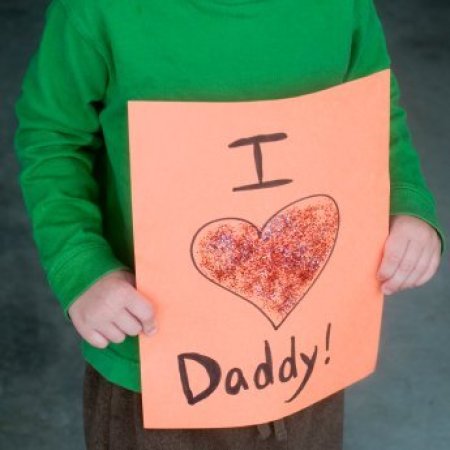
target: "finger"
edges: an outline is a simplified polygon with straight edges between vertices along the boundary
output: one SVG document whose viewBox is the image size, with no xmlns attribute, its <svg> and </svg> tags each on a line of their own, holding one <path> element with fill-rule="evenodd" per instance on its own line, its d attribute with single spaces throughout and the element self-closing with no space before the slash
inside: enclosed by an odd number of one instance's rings
<svg viewBox="0 0 450 450">
<path fill-rule="evenodd" d="M 93 346 L 99 348 L 106 348 L 109 343 L 108 339 L 98 331 L 93 330 L 86 333 L 82 336 L 84 340 L 85 340 Z"/>
<path fill-rule="evenodd" d="M 377 276 L 378 276 L 379 280 L 387 280 L 391 278 L 395 273 L 399 266 L 408 248 L 409 244 L 409 240 L 399 239 L 400 240 L 394 239 L 391 234 L 386 242 L 384 254 Z"/>
<path fill-rule="evenodd" d="M 414 268 L 398 287 L 399 290 L 403 290 L 417 286 L 415 285 L 419 277 L 427 270 L 429 262 L 433 254 L 433 246 L 428 246 L 423 246 Z"/>
<path fill-rule="evenodd" d="M 111 323 L 105 325 L 98 329 L 98 331 L 102 334 L 110 341 L 116 343 L 120 343 L 124 341 L 126 337 L 125 333 L 118 328 L 115 324 Z"/>
<path fill-rule="evenodd" d="M 405 253 L 396 270 L 392 277 L 385 282 L 382 287 L 383 292 L 388 295 L 398 291 L 399 287 L 403 282 L 415 268 L 418 258 L 422 251 L 423 246 L 415 241 L 410 241 Z"/>
<path fill-rule="evenodd" d="M 440 249 L 437 250 L 439 251 L 434 252 L 432 256 L 429 264 L 427 269 L 421 277 L 417 280 L 416 285 L 418 286 L 422 285 L 430 280 L 436 272 L 439 266 L 440 262 Z"/>
<path fill-rule="evenodd" d="M 126 306 L 126 309 L 139 320 L 142 326 L 143 330 L 146 334 L 151 333 L 152 329 L 156 329 L 156 326 L 153 309 L 148 300 L 136 297 Z"/>
<path fill-rule="evenodd" d="M 421 281 L 428 271 L 430 266 L 433 262 L 434 257 L 438 251 L 438 244 L 435 240 L 431 245 L 426 245 L 420 259 L 417 264 L 416 268 L 405 281 L 400 288 L 414 287 L 418 286 L 423 283 Z"/>
<path fill-rule="evenodd" d="M 126 334 L 130 336 L 135 336 L 139 334 L 142 330 L 142 325 L 130 312 L 125 309 L 119 316 L 118 318 L 114 320 L 114 324 L 122 331 Z"/>
</svg>

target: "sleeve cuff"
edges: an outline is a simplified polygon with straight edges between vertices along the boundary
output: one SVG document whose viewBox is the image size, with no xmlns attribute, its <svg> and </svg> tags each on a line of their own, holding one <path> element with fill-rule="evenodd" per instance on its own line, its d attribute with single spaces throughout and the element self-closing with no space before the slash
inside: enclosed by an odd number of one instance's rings
<svg viewBox="0 0 450 450">
<path fill-rule="evenodd" d="M 410 215 L 421 219 L 430 225 L 435 228 L 441 241 L 441 257 L 447 250 L 448 246 L 446 234 L 437 216 L 436 211 L 434 198 L 424 193 L 419 189 L 414 186 L 404 185 L 391 187 L 390 206 L 390 215 Z"/>
<path fill-rule="evenodd" d="M 97 245 L 84 247 L 71 254 L 66 256 L 62 262 L 50 270 L 47 276 L 49 284 L 53 292 L 56 296 L 63 310 L 65 318 L 69 322 L 71 321 L 68 311 L 73 302 L 98 280 L 109 273 L 118 270 L 125 270 L 132 272 L 130 268 L 117 259 L 109 246 L 100 246 Z"/>
</svg>

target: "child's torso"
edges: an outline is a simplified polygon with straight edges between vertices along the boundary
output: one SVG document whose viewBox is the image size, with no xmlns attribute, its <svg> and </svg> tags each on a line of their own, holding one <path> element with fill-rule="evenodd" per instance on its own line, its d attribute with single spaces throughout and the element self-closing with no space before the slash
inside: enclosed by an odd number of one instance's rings
<svg viewBox="0 0 450 450">
<path fill-rule="evenodd" d="M 106 197 L 105 230 L 120 257 L 128 264 L 132 265 L 132 238 L 129 181 L 127 118 L 127 100 L 231 101 L 278 98 L 300 95 L 329 87 L 343 82 L 350 56 L 352 37 L 352 0 L 170 0 L 152 0 L 108 1 L 104 0 L 95 5 L 101 16 L 102 31 L 108 38 L 104 39 L 110 71 L 110 81 L 101 118 L 109 162 L 106 166 L 105 193 Z"/>
<path fill-rule="evenodd" d="M 342 82 L 350 55 L 352 32 L 352 0 L 170 0 L 132 0 L 127 2 L 112 1 L 104 15 L 105 28 L 108 36 L 110 57 L 113 62 L 110 97 L 188 100 L 244 100 L 293 96 L 327 87 Z"/>
<path fill-rule="evenodd" d="M 106 146 L 102 168 L 104 180 L 104 226 L 105 233 L 119 258 L 130 267 L 134 267 L 128 149 L 127 100 L 236 101 L 290 97 L 326 88 L 343 82 L 349 61 L 352 39 L 352 0 L 132 0 L 126 1 L 100 0 L 94 5 L 101 17 L 102 31 L 107 38 L 102 40 L 110 69 L 110 79 L 101 119 Z M 126 343 L 116 350 L 129 354 Z M 134 339 L 130 344 L 138 357 Z M 93 0 L 80 0 L 91 6 Z"/>
</svg>

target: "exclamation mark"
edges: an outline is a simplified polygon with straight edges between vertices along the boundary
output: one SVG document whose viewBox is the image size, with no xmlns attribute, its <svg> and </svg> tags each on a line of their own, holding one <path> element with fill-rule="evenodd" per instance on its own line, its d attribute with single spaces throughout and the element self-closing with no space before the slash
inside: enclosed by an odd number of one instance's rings
<svg viewBox="0 0 450 450">
<path fill-rule="evenodd" d="M 326 349 L 327 353 L 329 351 L 330 343 L 331 327 L 331 323 L 328 323 L 326 334 Z M 325 364 L 327 364 L 330 362 L 330 358 L 328 355 L 325 360 Z"/>
</svg>

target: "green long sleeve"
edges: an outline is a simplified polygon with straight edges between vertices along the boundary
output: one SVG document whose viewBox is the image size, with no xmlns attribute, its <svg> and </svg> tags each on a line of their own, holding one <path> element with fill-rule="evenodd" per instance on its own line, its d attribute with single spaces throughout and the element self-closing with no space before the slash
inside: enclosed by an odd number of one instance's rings
<svg viewBox="0 0 450 450">
<path fill-rule="evenodd" d="M 384 32 L 376 9 L 373 0 L 359 0 L 355 2 L 354 36 L 350 61 L 348 71 L 345 78 L 348 81 L 364 76 L 385 68 L 391 67 L 391 77 L 390 148 L 390 179 L 391 183 L 390 204 L 390 215 L 402 214 L 415 216 L 425 221 L 435 228 L 441 240 L 441 255 L 447 248 L 447 238 L 438 218 L 437 214 L 435 198 L 428 185 L 421 168 L 419 155 L 414 145 L 408 123 L 406 111 L 400 104 L 400 88 L 396 75 L 393 70 Z"/>
<path fill-rule="evenodd" d="M 57 2 L 50 6 L 47 16 L 48 21 L 37 52 L 32 59 L 27 75 L 24 80 L 21 97 L 16 104 L 16 113 L 20 120 L 15 139 L 17 153 L 21 166 L 20 183 L 28 212 L 31 218 L 33 234 L 43 267 L 53 290 L 57 295 L 66 314 L 70 303 L 102 275 L 119 268 L 127 268 L 113 253 L 109 244 L 102 235 L 102 215 L 98 204 L 99 190 L 93 171 L 96 155 L 102 148 L 98 110 L 104 97 L 108 74 L 104 61 L 71 21 L 62 5 Z"/>
</svg>

